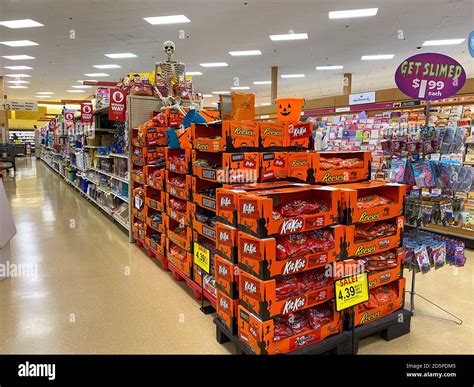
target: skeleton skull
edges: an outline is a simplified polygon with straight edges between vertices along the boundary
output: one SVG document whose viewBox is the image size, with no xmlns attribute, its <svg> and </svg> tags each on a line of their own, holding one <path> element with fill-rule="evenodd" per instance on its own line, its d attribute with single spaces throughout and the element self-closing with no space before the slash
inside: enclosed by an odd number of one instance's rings
<svg viewBox="0 0 474 387">
<path fill-rule="evenodd" d="M 174 42 L 170 41 L 165 41 L 163 44 L 163 50 L 168 57 L 168 60 L 172 59 L 171 58 L 174 54 L 175 50 L 175 46 Z"/>
</svg>

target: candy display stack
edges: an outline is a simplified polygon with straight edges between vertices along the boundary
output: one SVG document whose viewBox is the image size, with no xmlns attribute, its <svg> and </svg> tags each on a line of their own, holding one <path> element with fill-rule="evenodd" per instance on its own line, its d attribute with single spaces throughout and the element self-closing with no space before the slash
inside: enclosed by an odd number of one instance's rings
<svg viewBox="0 0 474 387">
<path fill-rule="evenodd" d="M 195 264 L 193 268 L 193 277 L 195 282 L 199 284 L 203 283 L 205 297 L 209 299 L 216 307 L 217 314 L 232 327 L 232 321 L 236 312 L 237 304 L 235 300 L 236 290 L 235 281 L 238 276 L 235 265 L 216 253 L 218 241 L 223 242 L 231 250 L 235 235 L 231 229 L 224 229 L 216 222 L 217 216 L 216 190 L 224 185 L 230 186 L 245 183 L 252 183 L 258 180 L 259 172 L 258 135 L 258 123 L 251 121 L 224 121 L 207 125 L 199 124 L 192 124 L 192 167 L 193 171 L 192 184 L 193 203 L 192 208 L 193 241 L 209 251 L 211 260 L 210 267 L 210 273 L 205 273 Z"/>
<path fill-rule="evenodd" d="M 165 252 L 166 244 L 164 230 L 164 215 L 165 203 L 164 180 L 165 152 L 167 143 L 165 132 L 167 126 L 162 114 L 158 114 L 147 122 L 142 124 L 137 128 L 132 128 L 132 153 L 131 157 L 132 169 L 132 234 L 138 245 L 146 249 L 149 256 L 161 260 L 166 269 Z"/>
<path fill-rule="evenodd" d="M 341 248 L 344 256 L 339 273 L 346 276 L 356 272 L 368 271 L 370 300 L 355 307 L 354 322 L 349 322 L 349 326 L 356 326 L 368 324 L 392 313 L 404 306 L 405 280 L 402 276 L 404 253 L 401 238 L 404 225 L 403 210 L 403 203 L 406 190 L 404 185 L 372 181 L 340 185 L 342 197 L 342 219 L 346 227 L 346 235 Z"/>
</svg>

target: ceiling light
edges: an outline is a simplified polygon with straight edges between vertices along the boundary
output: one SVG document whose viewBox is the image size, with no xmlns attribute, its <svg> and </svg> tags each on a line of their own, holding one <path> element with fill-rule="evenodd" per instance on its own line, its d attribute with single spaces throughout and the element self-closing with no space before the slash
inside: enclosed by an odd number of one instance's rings
<svg viewBox="0 0 474 387">
<path fill-rule="evenodd" d="M 8 74 L 4 75 L 7 77 L 18 78 L 27 78 L 32 76 L 27 74 L 23 74 L 19 73 L 21 74 Z"/>
<path fill-rule="evenodd" d="M 361 60 L 382 60 L 393 59 L 394 55 L 392 54 L 388 54 L 384 55 L 365 55 L 361 57 Z"/>
<path fill-rule="evenodd" d="M 201 63 L 200 66 L 205 67 L 227 67 L 228 65 L 227 63 L 223 62 L 213 62 L 209 63 Z"/>
<path fill-rule="evenodd" d="M 55 93 L 51 92 L 38 92 L 35 94 L 53 95 Z"/>
<path fill-rule="evenodd" d="M 305 74 L 283 74 L 282 73 L 281 78 L 304 78 L 305 76 Z"/>
<path fill-rule="evenodd" d="M 203 98 L 212 98 L 215 97 L 211 94 L 203 94 Z"/>
<path fill-rule="evenodd" d="M 289 34 L 271 35 L 269 36 L 272 41 L 278 41 L 297 40 L 303 40 L 308 39 L 308 34 L 306 33 L 296 33 L 298 34 L 292 33 L 294 34 Z"/>
<path fill-rule="evenodd" d="M 104 54 L 105 56 L 113 59 L 128 58 L 134 58 L 138 56 L 132 53 L 113 53 L 111 54 Z"/>
<path fill-rule="evenodd" d="M 142 18 L 147 22 L 153 25 L 164 25 L 168 24 L 187 23 L 192 21 L 184 15 L 172 15 L 170 16 L 146 17 Z"/>
<path fill-rule="evenodd" d="M 30 70 L 34 68 L 27 66 L 26 66 L 4 66 L 4 68 L 12 70 Z"/>
<path fill-rule="evenodd" d="M 211 103 L 212 105 L 216 106 L 219 104 L 216 102 Z"/>
<path fill-rule="evenodd" d="M 224 94 L 230 94 L 230 92 L 228 91 L 213 91 L 212 94 L 217 94 L 215 95 Z"/>
<path fill-rule="evenodd" d="M 36 58 L 28 55 L 6 55 L 8 56 L 3 56 L 3 58 L 11 60 L 25 60 L 34 59 Z"/>
<path fill-rule="evenodd" d="M 51 98 L 51 96 L 47 95 L 37 95 L 34 97 L 38 98 L 43 99 Z"/>
<path fill-rule="evenodd" d="M 455 45 L 463 43 L 466 40 L 463 38 L 459 39 L 451 39 L 437 40 L 433 40 L 425 41 L 423 44 L 423 46 L 434 46 L 451 45 Z"/>
<path fill-rule="evenodd" d="M 108 77 L 109 75 L 110 74 L 102 73 L 85 73 L 84 75 L 88 77 Z"/>
<path fill-rule="evenodd" d="M 98 80 L 94 80 L 90 79 L 92 80 L 85 80 L 88 82 L 98 82 Z M 76 82 L 82 83 L 86 81 L 83 80 L 79 80 Z"/>
<path fill-rule="evenodd" d="M 70 87 L 78 89 L 85 89 L 92 88 L 92 86 L 86 85 L 73 85 Z"/>
<path fill-rule="evenodd" d="M 7 86 L 8 88 L 15 89 L 26 89 L 29 87 L 25 86 Z"/>
<path fill-rule="evenodd" d="M 273 105 L 269 102 L 263 102 L 265 103 L 261 103 L 260 106 L 268 106 Z"/>
<path fill-rule="evenodd" d="M 121 68 L 121 66 L 120 65 L 112 64 L 107 64 L 105 65 L 93 65 L 93 67 L 100 69 L 108 69 Z"/>
<path fill-rule="evenodd" d="M 186 75 L 195 76 L 203 75 L 203 73 L 198 71 L 189 71 L 191 72 L 186 72 Z"/>
<path fill-rule="evenodd" d="M 235 87 L 231 87 L 232 90 L 248 90 L 251 88 L 247 86 L 237 86 Z"/>
<path fill-rule="evenodd" d="M 378 13 L 378 8 L 370 8 L 366 9 L 349 10 L 339 11 L 333 11 L 329 12 L 329 19 L 339 19 L 348 18 L 365 17 L 374 16 Z"/>
<path fill-rule="evenodd" d="M 86 92 L 83 90 L 79 90 L 76 89 L 72 90 L 67 90 L 67 92 L 72 93 L 82 93 Z"/>
<path fill-rule="evenodd" d="M 21 80 L 17 80 L 13 81 L 7 81 L 7 83 L 22 84 L 26 84 L 30 83 L 29 81 Z"/>
<path fill-rule="evenodd" d="M 262 55 L 262 52 L 259 50 L 249 50 L 245 51 L 231 51 L 228 53 L 232 56 L 247 56 Z"/>
<path fill-rule="evenodd" d="M 330 65 L 326 66 L 316 66 L 316 70 L 339 70 L 343 69 L 343 65 Z"/>
<path fill-rule="evenodd" d="M 32 46 L 36 46 L 40 44 L 27 40 L 19 40 L 17 41 L 8 41 L 0 42 L 0 44 L 2 44 L 11 47 L 19 47 Z"/>
<path fill-rule="evenodd" d="M 273 82 L 269 81 L 254 81 L 253 84 L 258 85 L 269 85 Z"/>
<path fill-rule="evenodd" d="M 33 20 L 29 19 L 21 19 L 21 20 L 1 21 L 0 24 L 6 27 L 15 29 L 18 28 L 24 28 L 37 27 L 44 26 L 44 25 Z"/>
</svg>

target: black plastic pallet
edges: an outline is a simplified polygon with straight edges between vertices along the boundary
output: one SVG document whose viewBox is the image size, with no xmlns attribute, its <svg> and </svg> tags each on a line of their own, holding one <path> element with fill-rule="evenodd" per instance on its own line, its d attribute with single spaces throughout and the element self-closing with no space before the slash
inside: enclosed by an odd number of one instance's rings
<svg viewBox="0 0 474 387">
<path fill-rule="evenodd" d="M 340 334 L 329 337 L 321 341 L 291 352 L 285 355 L 306 355 L 329 354 L 352 354 L 352 333 L 348 331 L 345 331 Z M 235 346 L 235 353 L 239 355 L 255 355 L 255 353 L 246 345 L 240 341 L 237 335 L 233 335 L 221 321 L 219 318 L 215 318 L 214 322 L 216 326 L 216 339 L 221 344 L 231 341 Z"/>
<path fill-rule="evenodd" d="M 356 327 L 354 331 L 354 353 L 357 354 L 360 340 L 378 333 L 384 340 L 389 341 L 410 333 L 410 329 L 412 313 L 405 309 L 401 309 L 387 316 L 381 318 L 369 324 Z"/>
</svg>

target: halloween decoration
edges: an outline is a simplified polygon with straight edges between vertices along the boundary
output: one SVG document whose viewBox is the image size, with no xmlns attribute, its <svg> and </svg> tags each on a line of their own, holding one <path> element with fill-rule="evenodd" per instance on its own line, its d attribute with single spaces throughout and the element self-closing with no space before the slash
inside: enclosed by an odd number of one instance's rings
<svg viewBox="0 0 474 387">
<path fill-rule="evenodd" d="M 304 104 L 305 100 L 302 98 L 285 98 L 281 99 L 276 99 L 275 101 L 277 117 L 278 121 L 283 122 L 296 122 L 300 120 L 301 114 Z"/>
</svg>

